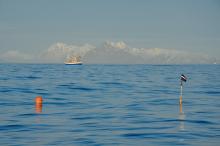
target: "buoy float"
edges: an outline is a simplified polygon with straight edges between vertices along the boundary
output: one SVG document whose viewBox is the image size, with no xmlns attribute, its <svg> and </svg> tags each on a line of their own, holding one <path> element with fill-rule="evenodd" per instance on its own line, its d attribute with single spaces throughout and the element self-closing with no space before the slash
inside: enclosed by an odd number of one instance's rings
<svg viewBox="0 0 220 146">
<path fill-rule="evenodd" d="M 35 99 L 35 112 L 38 113 L 42 113 L 42 108 L 43 98 L 41 96 L 37 96 Z"/>
<path fill-rule="evenodd" d="M 38 104 L 42 104 L 43 100 L 42 96 L 37 96 L 35 99 L 35 103 Z"/>
<path fill-rule="evenodd" d="M 42 96 L 37 96 L 35 99 L 35 103 L 38 104 L 42 104 L 43 100 Z"/>
<path fill-rule="evenodd" d="M 180 113 L 183 113 L 182 104 L 182 96 L 180 96 L 179 109 Z"/>
</svg>

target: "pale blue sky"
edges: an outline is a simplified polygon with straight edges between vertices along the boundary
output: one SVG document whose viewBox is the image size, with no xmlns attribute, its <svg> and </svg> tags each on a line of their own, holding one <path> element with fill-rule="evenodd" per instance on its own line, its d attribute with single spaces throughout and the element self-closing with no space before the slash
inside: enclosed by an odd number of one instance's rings
<svg viewBox="0 0 220 146">
<path fill-rule="evenodd" d="M 123 41 L 133 47 L 156 48 L 170 48 L 178 50 L 183 50 L 207 54 L 214 57 L 219 58 L 220 54 L 220 0 L 0 0 L 0 54 L 9 50 L 16 50 L 27 53 L 36 53 L 46 49 L 52 44 L 59 42 L 63 42 L 69 44 L 83 44 L 87 43 L 98 46 L 107 40 L 114 41 Z"/>
</svg>

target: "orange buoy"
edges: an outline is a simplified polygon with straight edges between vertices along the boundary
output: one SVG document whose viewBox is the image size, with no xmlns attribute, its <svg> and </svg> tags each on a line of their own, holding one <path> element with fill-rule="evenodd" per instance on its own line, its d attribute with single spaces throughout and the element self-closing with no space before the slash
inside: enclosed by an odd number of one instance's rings
<svg viewBox="0 0 220 146">
<path fill-rule="evenodd" d="M 35 99 L 35 109 L 36 113 L 41 113 L 42 112 L 42 108 L 43 98 L 41 96 L 37 96 Z"/>
<path fill-rule="evenodd" d="M 44 99 L 40 96 L 37 96 L 35 99 L 35 104 L 42 104 L 43 100 Z"/>
</svg>

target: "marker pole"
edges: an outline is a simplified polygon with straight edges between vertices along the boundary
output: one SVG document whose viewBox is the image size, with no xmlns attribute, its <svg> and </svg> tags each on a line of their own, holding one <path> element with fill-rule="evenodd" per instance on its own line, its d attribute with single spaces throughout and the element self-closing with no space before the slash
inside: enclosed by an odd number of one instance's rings
<svg viewBox="0 0 220 146">
<path fill-rule="evenodd" d="M 180 88 L 180 97 L 179 101 L 180 109 L 180 113 L 182 113 L 182 96 L 183 84 L 181 79 Z"/>
</svg>

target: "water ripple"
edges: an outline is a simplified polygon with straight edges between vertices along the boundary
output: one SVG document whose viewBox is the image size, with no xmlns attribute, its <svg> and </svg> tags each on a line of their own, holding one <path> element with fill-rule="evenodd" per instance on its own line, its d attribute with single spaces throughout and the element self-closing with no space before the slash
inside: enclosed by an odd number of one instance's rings
<svg viewBox="0 0 220 146">
<path fill-rule="evenodd" d="M 67 66 L 60 64 L 0 64 L 0 96 L 1 100 L 0 105 L 0 139 L 0 145 L 73 145 L 135 145 L 218 145 L 220 136 L 219 105 L 218 99 L 220 94 L 219 90 L 220 84 L 218 77 L 220 73 L 220 67 L 205 65 L 115 65 L 95 65 Z M 182 107 L 185 114 L 179 114 L 179 75 L 184 72 L 190 78 L 184 85 L 183 103 Z M 42 112 L 37 111 L 37 107 L 34 100 L 36 96 L 43 96 Z"/>
</svg>

